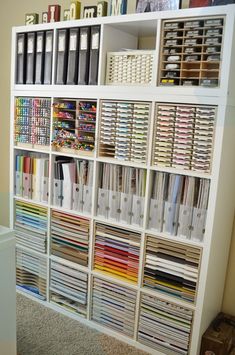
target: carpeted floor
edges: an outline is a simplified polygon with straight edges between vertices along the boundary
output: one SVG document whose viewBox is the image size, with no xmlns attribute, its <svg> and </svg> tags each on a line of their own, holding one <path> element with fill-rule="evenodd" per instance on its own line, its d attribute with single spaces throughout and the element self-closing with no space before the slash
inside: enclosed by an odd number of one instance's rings
<svg viewBox="0 0 235 355">
<path fill-rule="evenodd" d="M 147 353 L 140 351 L 117 340 L 83 325 L 46 307 L 42 306 L 36 302 L 32 301 L 25 297 L 18 294 L 17 297 L 17 345 L 18 355 L 146 355 Z"/>
</svg>

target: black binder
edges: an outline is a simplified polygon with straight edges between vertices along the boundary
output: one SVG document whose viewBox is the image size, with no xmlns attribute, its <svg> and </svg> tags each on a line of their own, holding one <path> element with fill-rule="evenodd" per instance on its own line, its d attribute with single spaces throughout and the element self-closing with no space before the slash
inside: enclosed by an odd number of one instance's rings
<svg viewBox="0 0 235 355">
<path fill-rule="evenodd" d="M 44 33 L 43 31 L 39 31 L 36 35 L 36 55 L 35 74 L 35 84 L 43 84 L 44 70 L 44 41 Z"/>
<path fill-rule="evenodd" d="M 36 33 L 34 32 L 32 32 L 27 34 L 27 58 L 26 63 L 27 61 L 26 70 L 26 84 L 34 84 L 35 78 L 35 56 L 36 52 L 35 48 L 36 40 Z"/>
<path fill-rule="evenodd" d="M 79 33 L 79 28 L 71 28 L 69 31 L 69 41 L 68 60 L 67 80 L 67 84 L 71 84 L 72 85 L 77 84 L 78 70 L 78 53 Z"/>
<path fill-rule="evenodd" d="M 78 85 L 84 85 L 88 84 L 89 74 L 89 57 L 90 37 L 90 27 L 81 27 L 80 30 L 79 54 L 78 81 Z"/>
<path fill-rule="evenodd" d="M 17 35 L 17 46 L 16 51 L 17 49 L 17 61 L 16 66 L 17 64 L 16 73 L 16 84 L 25 84 L 26 70 L 26 35 L 23 33 Z"/>
<path fill-rule="evenodd" d="M 55 83 L 58 84 L 62 84 L 60 85 L 66 84 L 67 75 L 67 71 L 68 51 L 68 30 L 66 29 L 60 29 L 59 31 L 58 29 L 57 48 L 57 62 L 56 75 L 56 79 Z"/>
<path fill-rule="evenodd" d="M 100 40 L 100 26 L 92 26 L 91 28 L 90 53 L 89 76 L 89 85 L 97 85 L 98 77 L 99 54 Z"/>
<path fill-rule="evenodd" d="M 53 49 L 53 32 L 51 31 L 46 31 L 45 34 L 45 47 L 44 66 L 44 84 L 51 84 L 52 78 L 52 67 Z"/>
</svg>

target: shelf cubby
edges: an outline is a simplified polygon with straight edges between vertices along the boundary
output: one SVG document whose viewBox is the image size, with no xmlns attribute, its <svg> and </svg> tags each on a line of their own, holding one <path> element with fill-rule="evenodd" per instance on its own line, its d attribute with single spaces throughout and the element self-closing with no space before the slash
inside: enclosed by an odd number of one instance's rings
<svg viewBox="0 0 235 355">
<path fill-rule="evenodd" d="M 164 20 L 162 25 L 161 50 L 160 56 L 159 85 L 172 85 L 217 87 L 220 86 L 220 65 L 222 52 L 224 25 L 224 18 L 220 17 L 206 18 L 202 17 L 188 20 L 184 19 L 176 21 L 168 20 Z M 218 62 L 215 66 L 212 62 L 215 58 Z M 213 53 L 216 52 L 216 58 Z M 208 70 L 212 72 L 208 74 Z"/>
<path fill-rule="evenodd" d="M 40 253 L 46 253 L 48 240 L 48 215 L 47 208 L 38 205 L 33 203 L 25 202 L 19 200 L 15 200 L 15 217 L 14 226 L 17 244 L 20 246 L 36 251 Z"/>
<path fill-rule="evenodd" d="M 59 306 L 69 311 L 80 315 L 80 316 L 85 318 L 87 314 L 87 308 L 88 276 L 87 274 L 76 269 L 71 266 L 69 267 L 63 264 L 63 262 L 59 263 L 52 260 L 51 262 L 50 275 L 50 302 L 54 303 Z"/>
<path fill-rule="evenodd" d="M 164 240 L 158 237 L 146 235 L 145 258 L 143 282 L 143 286 L 170 296 L 182 299 L 188 302 L 195 302 L 200 272 L 201 249 L 178 243 Z"/>
<path fill-rule="evenodd" d="M 46 258 L 37 256 L 21 249 L 17 249 L 16 254 L 16 284 L 18 288 L 23 290 L 28 293 L 42 300 L 46 300 L 46 294 L 47 288 L 46 284 L 47 274 L 46 276 L 47 270 L 47 262 Z"/>
<path fill-rule="evenodd" d="M 63 212 L 59 211 L 53 209 L 51 213 L 51 223 L 50 227 L 51 243 L 51 254 L 70 261 L 80 265 L 88 266 L 89 242 L 90 221 L 87 219 Z"/>
<path fill-rule="evenodd" d="M 93 281 L 92 314 L 91 319 L 105 326 L 124 334 L 129 337 L 133 337 L 134 333 L 135 310 L 136 306 L 136 298 L 137 294 L 136 291 L 113 282 L 113 283 L 105 281 L 102 278 L 94 277 Z"/>
</svg>

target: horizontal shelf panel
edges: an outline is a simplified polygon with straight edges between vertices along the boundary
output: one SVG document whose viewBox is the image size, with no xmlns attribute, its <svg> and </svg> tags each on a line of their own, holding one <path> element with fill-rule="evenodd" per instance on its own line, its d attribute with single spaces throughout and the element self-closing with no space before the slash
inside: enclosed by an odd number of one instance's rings
<svg viewBox="0 0 235 355">
<path fill-rule="evenodd" d="M 171 85 L 162 86 L 145 86 L 144 91 L 142 86 L 125 86 L 102 85 L 95 87 L 83 86 L 82 88 L 79 86 L 62 86 L 56 91 L 56 85 L 51 85 L 50 90 L 45 94 L 43 87 L 34 86 L 34 85 L 29 86 L 27 85 L 17 88 L 17 84 L 13 89 L 13 95 L 16 96 L 39 97 L 53 97 L 87 99 L 105 99 L 118 100 L 147 101 L 149 102 L 156 101 L 191 102 L 199 103 L 212 104 L 219 104 L 220 102 L 224 103 L 227 95 L 227 91 L 217 87 L 215 88 L 207 88 L 191 86 L 184 87 Z"/>
<path fill-rule="evenodd" d="M 51 154 L 55 156 L 64 156 L 74 158 L 74 159 L 89 160 L 93 161 L 94 159 L 94 157 L 83 155 L 76 154 L 70 153 L 61 152 L 57 151 L 51 151 Z"/>
<path fill-rule="evenodd" d="M 171 173 L 176 174 L 188 176 L 191 176 L 201 178 L 212 179 L 211 174 L 201 173 L 197 171 L 187 170 L 180 169 L 168 167 L 152 166 L 151 164 L 150 169 L 150 170 L 155 171 Z"/>
<path fill-rule="evenodd" d="M 49 154 L 50 153 L 50 149 L 49 147 L 46 149 L 39 149 L 32 147 L 28 147 L 21 145 L 23 146 L 19 145 L 15 145 L 13 148 L 16 150 L 18 150 L 31 151 L 45 154 Z"/>
<path fill-rule="evenodd" d="M 120 160 L 113 158 L 98 157 L 97 159 L 96 157 L 96 161 L 103 163 L 108 163 L 118 165 L 120 165 L 132 167 L 146 169 L 148 165 L 140 163 L 136 163 L 132 161 L 128 161 Z"/>
</svg>

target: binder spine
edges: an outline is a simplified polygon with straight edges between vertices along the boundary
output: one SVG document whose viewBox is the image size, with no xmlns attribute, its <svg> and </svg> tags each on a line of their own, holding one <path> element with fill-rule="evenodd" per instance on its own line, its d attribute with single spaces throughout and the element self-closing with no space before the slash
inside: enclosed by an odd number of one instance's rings
<svg viewBox="0 0 235 355">
<path fill-rule="evenodd" d="M 97 85 L 98 81 L 98 77 L 99 57 L 100 37 L 100 26 L 92 26 L 91 29 L 91 36 L 90 51 L 90 55 L 89 74 L 89 85 Z"/>
<path fill-rule="evenodd" d="M 67 72 L 68 52 L 68 30 L 66 29 L 62 29 L 58 30 L 57 50 L 57 54 L 56 75 L 56 84 L 59 84 L 64 85 L 66 82 L 67 76 Z"/>
<path fill-rule="evenodd" d="M 78 58 L 79 32 L 79 28 L 71 28 L 69 34 L 69 41 L 68 60 L 67 80 L 67 82 L 66 83 L 70 85 L 75 85 L 77 84 L 78 70 Z"/>
<path fill-rule="evenodd" d="M 17 61 L 16 79 L 16 84 L 25 84 L 26 76 L 26 34 L 22 33 L 17 35 L 17 49 L 16 47 L 17 55 Z"/>
<path fill-rule="evenodd" d="M 79 57 L 78 78 L 78 85 L 86 85 L 88 84 L 89 76 L 89 57 L 90 37 L 90 27 L 82 27 L 80 30 L 80 34 L 79 53 Z"/>
<path fill-rule="evenodd" d="M 36 33 L 34 32 L 27 34 L 27 55 L 26 74 L 26 84 L 34 84 L 35 80 L 35 43 Z"/>
<path fill-rule="evenodd" d="M 36 33 L 36 54 L 35 73 L 35 84 L 43 84 L 44 76 L 44 69 L 45 49 L 45 36 L 44 38 L 45 33 L 42 31 Z"/>
<path fill-rule="evenodd" d="M 45 34 L 45 48 L 44 67 L 44 84 L 50 85 L 52 81 L 52 69 L 53 51 L 53 31 L 46 31 Z"/>
</svg>

